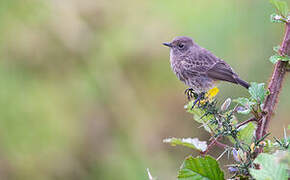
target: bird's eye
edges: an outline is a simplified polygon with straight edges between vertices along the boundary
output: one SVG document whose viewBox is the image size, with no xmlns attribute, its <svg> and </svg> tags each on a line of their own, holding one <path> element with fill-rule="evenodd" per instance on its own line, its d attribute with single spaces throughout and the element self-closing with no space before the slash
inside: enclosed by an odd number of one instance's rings
<svg viewBox="0 0 290 180">
<path fill-rule="evenodd" d="M 182 43 L 178 44 L 178 48 L 181 49 L 185 48 L 184 47 L 184 45 L 185 44 Z"/>
</svg>

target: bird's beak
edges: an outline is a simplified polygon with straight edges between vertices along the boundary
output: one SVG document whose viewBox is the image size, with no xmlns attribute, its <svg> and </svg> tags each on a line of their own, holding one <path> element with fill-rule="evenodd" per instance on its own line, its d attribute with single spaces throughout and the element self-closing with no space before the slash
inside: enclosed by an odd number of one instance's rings
<svg viewBox="0 0 290 180">
<path fill-rule="evenodd" d="M 172 44 L 170 43 L 161 43 L 164 45 L 170 47 L 172 47 Z"/>
</svg>

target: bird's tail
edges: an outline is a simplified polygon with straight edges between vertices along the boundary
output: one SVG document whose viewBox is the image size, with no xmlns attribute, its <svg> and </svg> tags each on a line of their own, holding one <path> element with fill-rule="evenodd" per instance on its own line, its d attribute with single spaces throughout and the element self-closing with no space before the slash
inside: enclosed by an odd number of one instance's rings
<svg viewBox="0 0 290 180">
<path fill-rule="evenodd" d="M 248 89 L 250 85 L 249 84 L 249 83 L 239 78 L 236 78 L 237 84 L 238 84 Z"/>
</svg>

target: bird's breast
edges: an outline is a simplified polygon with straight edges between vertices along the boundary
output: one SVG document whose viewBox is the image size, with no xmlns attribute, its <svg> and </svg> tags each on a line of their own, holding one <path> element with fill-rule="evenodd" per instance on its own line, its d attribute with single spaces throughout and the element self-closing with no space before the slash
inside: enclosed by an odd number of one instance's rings
<svg viewBox="0 0 290 180">
<path fill-rule="evenodd" d="M 178 78 L 180 80 L 184 82 L 186 81 L 186 77 L 184 76 L 184 72 L 185 74 L 183 67 L 182 69 L 182 65 L 181 61 L 179 61 L 175 59 L 174 60 L 171 56 L 171 62 L 170 60 L 172 70 Z"/>
</svg>

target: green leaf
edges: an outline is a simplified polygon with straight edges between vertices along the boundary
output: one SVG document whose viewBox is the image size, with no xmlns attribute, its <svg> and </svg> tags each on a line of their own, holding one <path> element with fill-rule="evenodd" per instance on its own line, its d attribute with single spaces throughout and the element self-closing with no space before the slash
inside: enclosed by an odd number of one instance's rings
<svg viewBox="0 0 290 180">
<path fill-rule="evenodd" d="M 248 145 L 249 146 L 251 145 L 255 130 L 256 130 L 256 124 L 255 124 L 251 122 L 247 124 L 243 126 L 242 126 L 237 130 L 239 130 L 237 136 L 238 140 Z M 233 138 L 229 136 L 230 137 L 228 137 L 231 142 L 234 143 L 236 142 Z"/>
<path fill-rule="evenodd" d="M 253 177 L 255 179 L 260 180 L 286 180 L 288 179 L 287 170 L 286 171 L 287 166 L 285 164 L 279 163 L 278 164 L 277 160 L 274 155 L 263 153 L 262 153 L 255 159 L 254 163 L 257 164 L 259 164 L 259 169 L 250 168 L 250 173 Z"/>
<path fill-rule="evenodd" d="M 169 143 L 173 146 L 179 145 L 189 147 L 193 149 L 198 150 L 202 152 L 206 150 L 207 149 L 207 145 L 206 141 L 199 141 L 199 139 L 197 138 L 168 138 L 163 140 L 164 143 Z"/>
<path fill-rule="evenodd" d="M 280 59 L 280 56 L 276 54 L 274 55 L 273 55 L 269 58 L 270 62 L 274 63 L 273 64 L 277 63 Z"/>
<path fill-rule="evenodd" d="M 290 57 L 288 56 L 280 56 L 280 60 L 283 61 L 290 61 Z"/>
<path fill-rule="evenodd" d="M 239 140 L 247 144 L 248 145 L 249 145 L 253 142 L 252 141 L 254 134 L 254 132 L 256 128 L 256 125 L 251 122 L 247 124 L 246 125 L 241 127 L 241 131 L 240 129 L 237 136 Z"/>
<path fill-rule="evenodd" d="M 287 168 L 290 169 L 290 151 L 286 151 L 278 150 L 273 154 L 275 156 L 276 160 L 279 164 L 283 164 L 289 167 Z"/>
<path fill-rule="evenodd" d="M 265 143 L 264 149 L 262 150 L 266 153 L 268 153 L 272 152 L 277 149 L 273 142 L 267 139 L 267 140 L 264 141 Z"/>
<path fill-rule="evenodd" d="M 203 128 L 208 132 L 210 133 L 214 130 L 212 129 L 216 129 L 217 126 L 210 123 L 210 121 L 214 118 L 213 115 L 209 115 L 205 116 L 206 112 L 205 110 L 197 108 L 197 106 L 195 106 L 192 110 L 191 108 L 193 104 L 193 100 L 186 105 L 185 106 L 185 107 L 189 113 L 193 114 L 193 119 L 198 122 L 202 124 Z"/>
<path fill-rule="evenodd" d="M 249 90 L 248 90 L 251 95 L 251 98 L 257 101 L 258 102 L 263 102 L 265 98 L 265 97 L 267 94 L 267 89 L 266 91 L 264 86 L 266 85 L 263 83 L 259 83 L 259 84 L 255 82 L 252 82 L 250 88 L 249 86 Z"/>
<path fill-rule="evenodd" d="M 279 13 L 285 17 L 288 15 L 288 7 L 286 2 L 285 1 L 275 0 L 270 0 L 270 2 L 276 9 Z"/>
<path fill-rule="evenodd" d="M 243 97 L 240 97 L 240 98 L 233 100 L 235 102 L 249 109 L 250 109 L 251 106 L 255 104 L 256 103 L 252 101 L 247 98 Z"/>
<path fill-rule="evenodd" d="M 288 56 L 281 56 L 277 54 L 274 54 L 276 55 L 272 55 L 269 59 L 271 63 L 272 62 L 274 64 L 281 60 L 282 61 L 289 61 L 290 59 Z"/>
<path fill-rule="evenodd" d="M 223 171 L 219 168 L 219 165 L 217 161 L 213 158 L 209 156 L 192 158 L 194 157 L 190 156 L 185 159 L 185 160 L 182 165 L 178 175 L 178 180 L 224 180 L 224 175 Z"/>
</svg>

